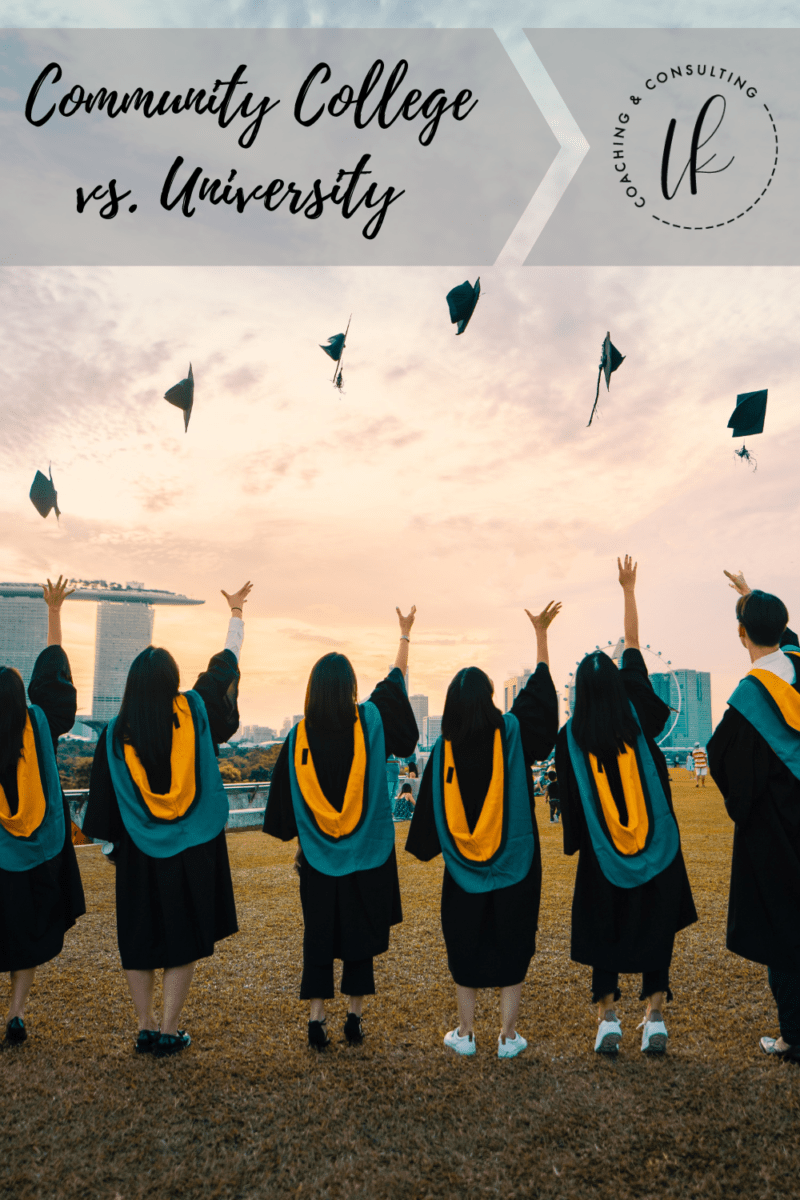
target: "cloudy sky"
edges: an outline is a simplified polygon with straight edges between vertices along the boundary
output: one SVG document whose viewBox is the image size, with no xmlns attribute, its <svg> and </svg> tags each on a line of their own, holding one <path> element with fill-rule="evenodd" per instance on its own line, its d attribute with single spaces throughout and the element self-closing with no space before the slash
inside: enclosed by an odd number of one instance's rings
<svg viewBox="0 0 800 1200">
<path fill-rule="evenodd" d="M 61 571 L 85 578 L 140 581 L 206 600 L 202 609 L 157 610 L 155 639 L 177 654 L 185 686 L 225 638 L 226 606 L 219 594 L 251 578 L 241 696 L 243 721 L 276 724 L 301 709 L 308 671 L 320 654 L 337 647 L 352 657 L 363 693 L 383 674 L 397 647 L 395 605 L 418 607 L 410 657 L 412 690 L 428 693 L 436 713 L 454 670 L 474 661 L 497 682 L 535 659 L 532 631 L 523 611 L 560 598 L 565 608 L 552 629 L 553 674 L 560 687 L 582 653 L 621 634 L 621 593 L 615 578 L 617 553 L 639 558 L 641 636 L 675 665 L 711 671 L 715 718 L 746 662 L 735 636 L 732 597 L 721 570 L 742 568 L 752 584 L 780 593 L 794 614 L 797 585 L 797 334 L 800 312 L 797 268 L 522 268 L 504 257 L 495 267 L 6 267 L 1 270 L 0 576 L 31 581 Z M 759 470 L 736 461 L 727 422 L 738 392 L 769 387 L 767 430 L 752 442 Z M 84 711 L 90 707 L 94 605 L 74 604 L 65 611 L 64 630 Z M 467 333 L 455 339 L 443 296 L 453 285 L 480 274 L 484 293 Z M 601 340 L 607 329 L 626 358 L 588 430 Z M 63 516 L 43 523 L 26 496 L 34 473 L 52 463 Z M 343 395 L 336 393 L 319 343 L 342 329 L 352 312 Z M 187 435 L 179 412 L 160 399 L 191 360 L 196 381 L 195 408 Z M 731 7 L 730 23 L 797 24 L 786 5 L 773 11 Z M 75 24 L 69 5 L 25 4 L 41 25 Z M 586 6 L 552 6 L 546 23 L 586 24 Z M 195 4 L 168 6 L 173 23 L 199 23 Z M 282 23 L 312 23 L 314 14 L 290 4 Z M 18 25 L 23 5 L 0 4 L 3 24 Z M 231 23 L 247 25 L 251 6 L 229 4 Z M 386 25 L 414 23 L 388 4 L 381 8 Z M 479 4 L 459 23 L 492 24 Z M 618 6 L 620 23 L 638 24 L 632 6 Z M 141 25 L 152 23 L 151 5 L 140 5 Z"/>
</svg>

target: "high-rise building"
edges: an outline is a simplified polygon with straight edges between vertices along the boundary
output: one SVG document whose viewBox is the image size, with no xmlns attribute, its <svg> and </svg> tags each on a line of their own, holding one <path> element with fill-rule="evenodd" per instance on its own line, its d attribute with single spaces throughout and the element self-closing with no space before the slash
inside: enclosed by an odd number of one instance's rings
<svg viewBox="0 0 800 1200">
<path fill-rule="evenodd" d="M 504 681 L 504 692 L 503 696 L 504 712 L 508 712 L 512 708 L 514 701 L 519 693 L 525 686 L 532 673 L 532 669 L 528 667 L 523 667 L 521 673 Z"/>
<path fill-rule="evenodd" d="M 0 665 L 16 668 L 22 676 L 26 689 L 29 684 L 36 658 L 47 645 L 48 624 L 47 607 L 42 598 L 40 588 L 38 598 L 28 595 L 7 595 L 2 588 L 28 585 L 0 585 Z"/>
<path fill-rule="evenodd" d="M 140 652 L 153 642 L 154 608 L 144 604 L 127 605 L 105 601 L 98 604 L 97 617 L 92 708 L 92 720 L 108 722 L 118 713 L 130 665 Z"/>
<path fill-rule="evenodd" d="M 240 735 L 239 740 L 244 742 L 255 743 L 274 741 L 276 739 L 275 730 L 269 727 L 258 725 L 247 725 L 240 728 Z"/>
<path fill-rule="evenodd" d="M 423 733 L 423 720 L 428 716 L 429 704 L 429 698 L 425 695 L 417 694 L 409 697 L 409 701 L 416 721 L 419 734 L 418 744 L 421 742 Z"/>
<path fill-rule="evenodd" d="M 440 735 L 442 718 L 441 716 L 423 717 L 422 740 L 423 744 L 428 748 L 432 747 Z"/>
<path fill-rule="evenodd" d="M 698 742 L 705 747 L 712 733 L 710 673 L 677 668 L 673 673 L 656 673 L 650 675 L 650 680 L 657 695 L 674 709 L 678 709 L 678 697 L 676 685 L 680 692 L 680 713 L 674 727 L 669 736 L 661 745 L 667 747 L 686 747 Z"/>
<path fill-rule="evenodd" d="M 299 715 L 294 715 L 292 718 L 292 727 L 298 725 L 304 718 L 304 713 Z"/>
<path fill-rule="evenodd" d="M 154 605 L 198 605 L 205 602 L 158 589 L 146 589 L 139 582 L 123 585 L 102 580 L 86 581 L 72 581 L 75 590 L 68 601 L 86 600 L 97 602 L 97 615 L 92 713 L 91 719 L 98 727 L 115 716 L 119 708 L 129 667 L 136 655 L 152 641 Z M 19 666 L 27 685 L 37 655 L 47 642 L 47 609 L 42 600 L 40 584 L 0 583 L 0 664 Z"/>
</svg>

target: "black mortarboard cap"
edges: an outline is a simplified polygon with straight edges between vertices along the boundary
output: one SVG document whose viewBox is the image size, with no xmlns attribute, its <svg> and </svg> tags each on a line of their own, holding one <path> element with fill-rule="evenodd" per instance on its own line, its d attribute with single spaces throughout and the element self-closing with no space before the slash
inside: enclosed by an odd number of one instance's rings
<svg viewBox="0 0 800 1200">
<path fill-rule="evenodd" d="M 181 409 L 184 413 L 185 431 L 187 431 L 193 405 L 193 399 L 194 385 L 192 367 L 190 362 L 187 377 L 172 387 L 165 393 L 164 398 L 171 404 Z"/>
<path fill-rule="evenodd" d="M 57 493 L 53 483 L 51 470 L 49 477 L 37 470 L 29 495 L 34 506 L 42 517 L 46 518 L 52 509 L 55 509 L 57 520 L 60 515 L 60 511 L 57 505 Z"/>
<path fill-rule="evenodd" d="M 739 437 L 751 436 L 762 433 L 764 428 L 768 389 L 758 391 L 738 394 L 736 407 L 726 426 L 732 429 L 732 437 Z"/>
<path fill-rule="evenodd" d="M 457 323 L 456 336 L 462 334 L 468 325 L 477 304 L 480 293 L 480 276 L 473 286 L 467 281 L 454 288 L 447 294 L 446 298 L 449 309 L 451 323 Z"/>
<path fill-rule="evenodd" d="M 328 345 L 320 345 L 324 352 L 330 356 L 334 361 L 338 362 L 341 358 L 345 343 L 346 333 L 339 333 L 328 338 Z"/>
<path fill-rule="evenodd" d="M 601 376 L 605 375 L 607 391 L 610 387 L 610 376 L 621 364 L 625 358 L 610 341 L 610 332 L 607 332 L 602 346 L 601 357 L 598 374 L 595 400 L 587 427 L 591 425 L 597 407 Z"/>
<path fill-rule="evenodd" d="M 610 387 L 610 376 L 621 364 L 625 358 L 610 341 L 610 333 L 607 333 L 603 345 L 601 366 L 604 373 L 608 391 Z"/>
</svg>

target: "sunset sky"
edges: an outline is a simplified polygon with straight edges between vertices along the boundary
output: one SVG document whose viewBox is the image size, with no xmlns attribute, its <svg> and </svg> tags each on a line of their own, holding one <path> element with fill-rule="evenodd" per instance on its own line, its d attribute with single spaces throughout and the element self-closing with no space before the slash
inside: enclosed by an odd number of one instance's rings
<svg viewBox="0 0 800 1200">
<path fill-rule="evenodd" d="M 622 595 L 616 580 L 616 556 L 629 553 L 639 560 L 641 636 L 676 666 L 711 671 L 714 720 L 748 662 L 739 644 L 724 568 L 744 571 L 750 583 L 782 595 L 796 621 L 798 520 L 797 330 L 800 323 L 799 268 L 522 268 L 505 255 L 495 267 L 0 267 L 0 415 L 0 578 L 25 581 L 59 574 L 144 583 L 206 600 L 201 609 L 157 609 L 154 638 L 177 656 L 185 687 L 224 641 L 228 613 L 221 595 L 251 579 L 239 701 L 243 722 L 274 725 L 301 711 L 308 671 L 332 647 L 352 657 L 363 697 L 384 673 L 398 646 L 395 606 L 418 605 L 410 652 L 411 691 L 427 693 L 435 715 L 454 671 L 473 662 L 488 671 L 496 683 L 535 661 L 533 632 L 523 610 L 561 599 L 564 610 L 551 629 L 553 675 L 560 692 L 582 654 L 622 633 Z M 95 605 L 73 602 L 64 610 L 64 635 L 84 712 L 90 710 Z M 758 471 L 735 459 L 728 421 L 738 392 L 769 388 L 766 432 L 752 440 Z M 479 275 L 483 294 L 468 331 L 456 340 L 444 298 L 450 287 Z M 626 358 L 589 429 L 600 348 L 607 329 Z M 42 521 L 27 498 L 33 474 L 51 463 L 63 517 Z M 185 435 L 181 413 L 160 398 L 192 362 L 196 384 L 194 413 Z M 332 364 L 317 346 L 344 327 L 352 312 L 342 396 L 331 386 Z M 548 23 L 589 24 L 586 5 L 550 5 Z M 200 22 L 199 7 L 185 2 L 169 9 L 173 24 Z M 459 24 L 490 25 L 488 5 L 477 4 Z M 60 9 L 40 2 L 37 23 L 58 25 Z M 731 24 L 770 22 L 731 4 Z M 667 22 L 675 6 L 648 5 L 649 23 Z M 619 23 L 635 23 L 636 5 L 616 5 Z M 709 25 L 711 8 L 692 5 L 693 23 Z M 385 24 L 401 24 L 398 5 L 382 6 Z M 249 5 L 232 5 L 236 24 L 248 24 Z M 21 5 L 4 4 L 5 24 L 14 24 Z M 318 24 L 333 23 L 331 5 L 320 5 Z M 151 24 L 152 5 L 127 6 Z"/>
<path fill-rule="evenodd" d="M 332 646 L 352 656 L 363 693 L 382 675 L 396 648 L 395 604 L 419 608 L 411 646 L 411 690 L 427 692 L 439 713 L 446 684 L 460 666 L 475 662 L 497 682 L 533 659 L 533 635 L 523 611 L 560 598 L 565 608 L 552 629 L 553 674 L 560 686 L 583 652 L 621 633 L 621 593 L 615 578 L 615 555 L 630 552 L 640 561 L 641 637 L 678 665 L 712 671 L 715 715 L 746 662 L 735 636 L 733 600 L 721 570 L 743 568 L 751 583 L 783 594 L 792 612 L 797 540 L 796 330 L 800 316 L 797 269 L 481 269 L 483 295 L 467 333 L 455 339 L 443 298 L 448 288 L 479 271 L 464 269 L 20 268 L 2 271 L 3 489 L 0 528 L 5 579 L 34 580 L 63 571 L 85 578 L 135 580 L 207 600 L 203 609 L 157 610 L 155 638 L 176 652 L 187 683 L 224 638 L 226 609 L 219 592 L 253 579 L 242 665 L 242 719 L 274 724 L 301 708 L 308 669 Z M 758 471 L 736 460 L 727 421 L 738 391 L 769 387 L 766 433 L 752 440 Z M 83 709 L 90 705 L 94 605 L 74 603 L 63 619 Z M 63 513 L 60 525 L 39 518 L 27 496 L 34 470 L 51 462 Z M 626 360 L 601 395 L 600 415 L 588 430 L 601 339 L 608 328 Z M 341 397 L 331 385 L 329 362 L 317 345 L 342 328 L 353 312 Z M 192 361 L 196 383 L 194 414 L 185 435 L 181 413 L 160 398 Z"/>
</svg>

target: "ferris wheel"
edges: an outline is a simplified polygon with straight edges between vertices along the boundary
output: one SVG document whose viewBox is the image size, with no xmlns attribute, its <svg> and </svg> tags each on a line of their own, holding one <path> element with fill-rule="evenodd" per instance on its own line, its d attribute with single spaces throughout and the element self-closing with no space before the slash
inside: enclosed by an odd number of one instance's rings
<svg viewBox="0 0 800 1200">
<path fill-rule="evenodd" d="M 681 690 L 670 660 L 664 659 L 662 651 L 653 650 L 649 644 L 640 648 L 648 667 L 649 672 L 655 671 L 668 674 L 671 678 L 672 685 L 670 689 L 671 697 L 677 697 L 677 709 L 670 704 L 672 719 L 659 737 L 655 740 L 658 745 L 664 744 L 670 737 L 678 721 L 682 706 Z M 620 638 L 615 644 L 609 641 L 604 646 L 596 645 L 593 651 L 587 651 L 586 655 L 600 650 L 606 653 L 615 661 L 620 661 L 624 647 L 624 639 Z M 569 683 L 564 685 L 564 696 L 567 720 L 572 714 L 572 707 L 574 700 L 574 672 L 569 672 Z M 579 666 L 580 659 L 574 665 Z"/>
</svg>

